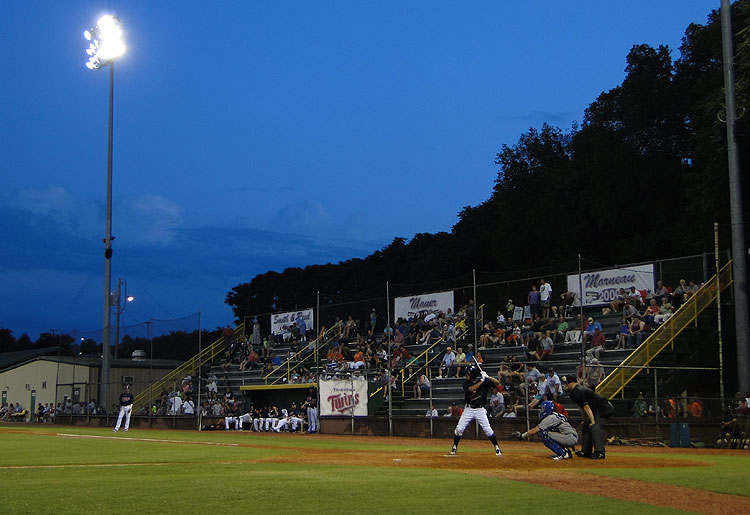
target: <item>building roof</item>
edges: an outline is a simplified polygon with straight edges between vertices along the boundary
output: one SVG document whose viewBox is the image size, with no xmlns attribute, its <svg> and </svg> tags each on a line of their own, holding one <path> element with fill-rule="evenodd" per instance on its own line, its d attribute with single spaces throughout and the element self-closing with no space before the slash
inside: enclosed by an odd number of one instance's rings
<svg viewBox="0 0 750 515">
<path fill-rule="evenodd" d="M 19 351 L 0 353 L 0 371 L 17 366 L 18 365 L 38 358 L 44 356 L 57 353 L 59 349 L 57 346 L 37 349 L 31 349 Z"/>
</svg>

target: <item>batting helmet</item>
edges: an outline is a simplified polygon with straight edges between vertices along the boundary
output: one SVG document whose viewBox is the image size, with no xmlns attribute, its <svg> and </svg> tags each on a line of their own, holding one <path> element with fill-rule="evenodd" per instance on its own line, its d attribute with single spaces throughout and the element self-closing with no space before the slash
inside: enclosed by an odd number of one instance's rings
<svg viewBox="0 0 750 515">
<path fill-rule="evenodd" d="M 540 410 L 539 419 L 541 420 L 553 412 L 555 407 L 554 402 L 550 401 L 545 401 L 540 404 Z"/>
<path fill-rule="evenodd" d="M 478 378 L 480 376 L 480 372 L 479 368 L 475 366 L 472 366 L 467 369 L 467 374 L 469 378 L 473 380 Z"/>
</svg>

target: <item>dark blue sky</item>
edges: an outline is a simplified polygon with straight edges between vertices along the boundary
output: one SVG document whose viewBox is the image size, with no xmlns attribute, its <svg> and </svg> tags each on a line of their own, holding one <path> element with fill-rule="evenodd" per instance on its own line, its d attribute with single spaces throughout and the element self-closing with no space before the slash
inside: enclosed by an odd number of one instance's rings
<svg viewBox="0 0 750 515">
<path fill-rule="evenodd" d="M 625 56 L 633 44 L 669 45 L 675 58 L 686 25 L 703 22 L 719 1 L 542 2 L 342 1 L 212 2 L 199 1 L 7 2 L 0 18 L 0 168 L 0 326 L 35 337 L 48 329 L 88 331 L 102 327 L 103 258 L 108 72 L 87 70 L 83 33 L 103 12 L 115 12 L 124 24 L 128 52 L 116 65 L 115 100 L 113 285 L 121 276 L 136 299 L 125 312 L 125 324 L 182 317 L 200 311 L 204 327 L 213 328 L 233 319 L 223 299 L 233 286 L 265 271 L 365 256 L 399 236 L 410 238 L 417 232 L 449 231 L 462 207 L 487 200 L 497 171 L 493 161 L 502 144 L 514 144 L 522 132 L 545 122 L 567 129 L 598 94 L 619 84 L 624 76 Z"/>
</svg>

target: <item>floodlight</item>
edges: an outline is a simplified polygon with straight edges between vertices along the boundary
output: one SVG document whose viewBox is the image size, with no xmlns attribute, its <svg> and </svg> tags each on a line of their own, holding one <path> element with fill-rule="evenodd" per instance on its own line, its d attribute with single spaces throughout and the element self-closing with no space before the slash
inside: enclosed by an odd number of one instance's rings
<svg viewBox="0 0 750 515">
<path fill-rule="evenodd" d="M 91 57 L 85 65 L 90 69 L 99 69 L 111 63 L 125 53 L 126 47 L 122 39 L 123 35 L 122 26 L 118 18 L 112 15 L 103 15 L 97 22 L 96 26 L 84 32 L 84 38 L 91 42 L 86 52 Z"/>
</svg>

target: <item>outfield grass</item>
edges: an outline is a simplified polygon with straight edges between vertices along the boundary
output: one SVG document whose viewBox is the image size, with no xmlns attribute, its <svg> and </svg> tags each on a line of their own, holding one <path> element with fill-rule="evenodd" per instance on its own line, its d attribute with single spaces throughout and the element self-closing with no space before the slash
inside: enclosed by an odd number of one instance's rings
<svg viewBox="0 0 750 515">
<path fill-rule="evenodd" d="M 274 457 L 298 455 L 323 449 L 333 452 L 348 450 L 446 452 L 446 440 L 430 441 L 415 439 L 393 444 L 387 439 L 359 439 L 300 436 L 295 438 L 280 438 L 276 435 L 255 435 L 209 432 L 133 430 L 116 434 L 100 428 L 0 425 L 0 484 L 3 488 L 2 513 L 144 513 L 290 513 L 446 513 L 556 511 L 563 505 L 569 510 L 620 513 L 665 513 L 665 508 L 633 502 L 555 490 L 528 483 L 458 471 L 417 468 L 327 464 L 275 463 L 264 461 Z M 749 473 L 747 457 L 733 456 L 690 456 L 690 460 L 704 460 L 711 466 L 648 469 L 648 478 L 643 476 L 643 469 L 600 469 L 594 472 L 605 476 L 631 478 L 747 495 Z M 485 446 L 462 445 L 462 453 L 489 452 Z M 544 451 L 536 447 L 528 446 L 529 457 Z"/>
</svg>

